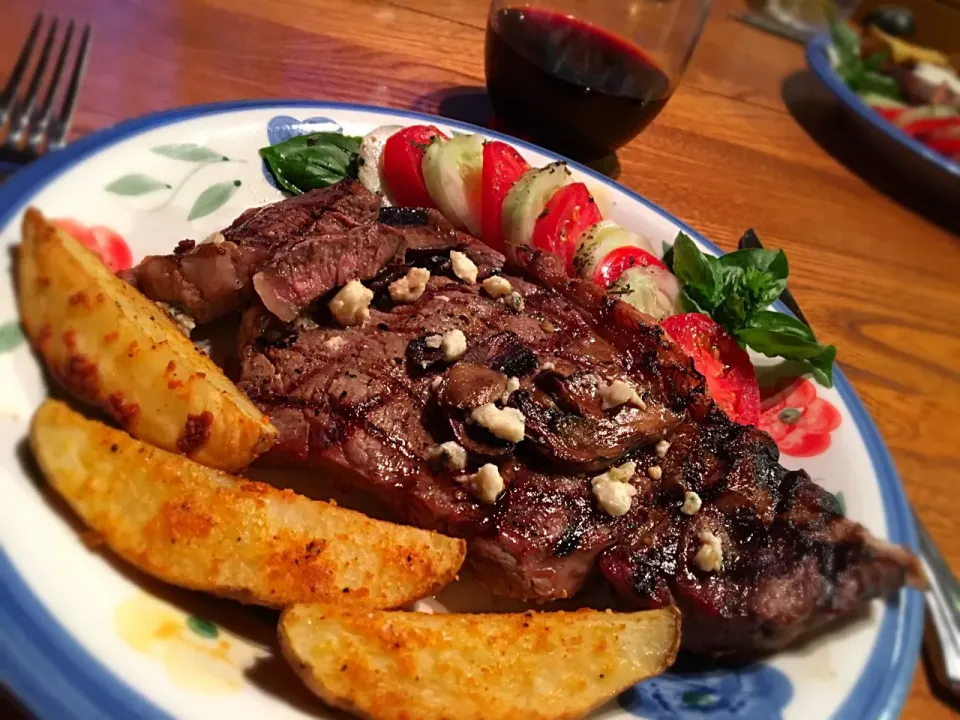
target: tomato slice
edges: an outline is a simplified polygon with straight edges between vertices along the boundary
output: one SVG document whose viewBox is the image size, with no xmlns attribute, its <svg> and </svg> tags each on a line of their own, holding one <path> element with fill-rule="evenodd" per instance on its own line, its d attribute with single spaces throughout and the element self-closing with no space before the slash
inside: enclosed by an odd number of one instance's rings
<svg viewBox="0 0 960 720">
<path fill-rule="evenodd" d="M 896 120 L 905 110 L 905 108 L 895 107 L 871 106 L 873 110 L 886 119 L 892 122 Z"/>
<path fill-rule="evenodd" d="M 944 155 L 951 156 L 960 153 L 960 137 L 946 137 L 942 138 L 934 137 L 927 137 L 924 141 L 928 146 Z"/>
<path fill-rule="evenodd" d="M 950 128 L 960 127 L 960 117 L 955 116 L 949 117 L 922 118 L 909 122 L 901 127 L 904 132 L 913 137 L 922 138 L 929 134 L 946 130 Z"/>
<path fill-rule="evenodd" d="M 634 267 L 654 266 L 669 272 L 668 268 L 657 258 L 652 254 L 641 248 L 633 246 L 623 246 L 610 251 L 598 264 L 593 277 L 593 283 L 606 288 L 619 279 L 623 272 Z"/>
<path fill-rule="evenodd" d="M 725 329 L 703 313 L 687 313 L 668 317 L 661 322 L 661 327 L 693 358 L 695 367 L 705 378 L 709 390 L 715 402 L 732 420 L 745 425 L 757 424 L 760 416 L 760 392 L 754 369 L 747 353 Z"/>
<path fill-rule="evenodd" d="M 532 246 L 553 253 L 563 257 L 569 274 L 573 274 L 573 260 L 579 236 L 587 229 L 603 219 L 585 183 L 574 183 L 561 187 L 546 204 L 543 213 L 537 218 L 532 235 Z"/>
<path fill-rule="evenodd" d="M 403 207 L 436 207 L 427 190 L 423 177 L 422 162 L 426 149 L 434 138 L 449 138 L 433 125 L 419 125 L 405 128 L 392 135 L 385 143 L 382 158 L 382 180 L 386 184 L 389 196 L 395 205 Z"/>
<path fill-rule="evenodd" d="M 529 165 L 511 145 L 498 141 L 490 141 L 485 144 L 483 150 L 482 175 L 482 238 L 486 244 L 501 252 L 506 248 L 501 229 L 501 219 L 504 200 L 510 189 L 519 177 L 529 169 Z"/>
</svg>

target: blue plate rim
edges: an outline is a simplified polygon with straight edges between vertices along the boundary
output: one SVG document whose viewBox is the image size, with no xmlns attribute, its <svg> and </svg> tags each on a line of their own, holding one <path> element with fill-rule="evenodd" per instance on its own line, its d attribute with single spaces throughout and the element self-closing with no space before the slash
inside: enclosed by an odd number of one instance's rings
<svg viewBox="0 0 960 720">
<path fill-rule="evenodd" d="M 166 720 L 169 716 L 111 672 L 65 630 L 29 588 L 5 552 L 0 549 L 0 680 L 40 718 L 110 719 L 132 717 Z M 724 251 L 683 222 L 630 189 L 590 169 L 530 143 L 470 124 L 414 111 L 368 105 L 328 101 L 265 99 L 222 102 L 190 106 L 138 117 L 91 134 L 21 170 L 0 187 L 0 228 L 6 227 L 27 201 L 66 170 L 105 147 L 140 133 L 188 119 L 241 110 L 302 108 L 314 111 L 352 111 L 383 113 L 428 122 L 436 122 L 470 132 L 478 132 L 568 163 L 584 175 L 631 198 L 721 255 Z M 833 717 L 891 718 L 898 717 L 915 671 L 922 631 L 923 601 L 921 594 L 905 589 L 886 604 L 878 635 L 863 673 Z M 878 478 L 889 539 L 917 551 L 917 537 L 912 514 L 891 457 L 875 425 L 843 373 L 837 367 L 834 382 L 863 439 Z M 776 309 L 787 311 L 779 302 Z"/>
<path fill-rule="evenodd" d="M 811 37 L 805 48 L 805 56 L 809 68 L 832 93 L 849 109 L 856 113 L 862 120 L 894 141 L 921 156 L 930 163 L 960 179 L 960 164 L 938 153 L 904 132 L 894 124 L 886 120 L 860 98 L 858 94 L 850 89 L 834 69 L 829 58 L 828 49 L 833 44 L 828 30 Z"/>
</svg>

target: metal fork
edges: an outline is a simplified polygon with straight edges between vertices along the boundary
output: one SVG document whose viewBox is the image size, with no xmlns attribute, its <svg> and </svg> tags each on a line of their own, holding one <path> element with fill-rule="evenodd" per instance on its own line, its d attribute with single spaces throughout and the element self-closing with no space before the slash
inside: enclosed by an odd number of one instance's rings
<svg viewBox="0 0 960 720">
<path fill-rule="evenodd" d="M 45 152 L 63 146 L 76 104 L 91 39 L 91 25 L 85 25 L 81 34 L 79 48 L 75 54 L 68 84 L 57 114 L 53 114 L 53 107 L 61 86 L 75 30 L 74 22 L 70 20 L 63 35 L 52 74 L 46 79 L 47 68 L 57 40 L 58 18 L 52 18 L 25 92 L 21 96 L 20 88 L 26 76 L 43 23 L 43 14 L 38 12 L 5 87 L 0 94 L 0 133 L 3 143 L 0 147 L 0 165 L 19 167 L 33 161 Z M 44 86 L 46 91 L 38 105 Z"/>
</svg>

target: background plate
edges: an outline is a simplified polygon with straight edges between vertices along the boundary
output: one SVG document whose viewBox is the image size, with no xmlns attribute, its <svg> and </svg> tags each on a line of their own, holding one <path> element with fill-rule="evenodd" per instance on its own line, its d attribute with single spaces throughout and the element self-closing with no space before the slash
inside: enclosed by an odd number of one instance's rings
<svg viewBox="0 0 960 720">
<path fill-rule="evenodd" d="M 929 186 L 949 195 L 960 195 L 960 164 L 941 155 L 902 131 L 894 124 L 886 120 L 860 99 L 856 93 L 848 87 L 834 69 L 828 53 L 832 43 L 828 31 L 813 37 L 806 47 L 806 57 L 809 68 L 839 101 L 841 105 L 863 130 L 867 139 L 875 144 L 876 150 L 888 156 L 891 162 L 902 166 L 915 177 L 924 180 Z"/>
</svg>

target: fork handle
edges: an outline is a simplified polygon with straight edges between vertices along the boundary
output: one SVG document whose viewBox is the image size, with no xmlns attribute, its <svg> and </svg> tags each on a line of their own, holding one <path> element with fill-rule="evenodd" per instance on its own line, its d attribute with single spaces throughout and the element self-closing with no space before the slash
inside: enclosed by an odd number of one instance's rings
<svg viewBox="0 0 960 720">
<path fill-rule="evenodd" d="M 929 581 L 930 587 L 926 595 L 927 604 L 940 646 L 940 668 L 946 685 L 954 694 L 960 696 L 960 585 L 919 518 L 915 516 L 919 541 L 920 555 Z"/>
</svg>

